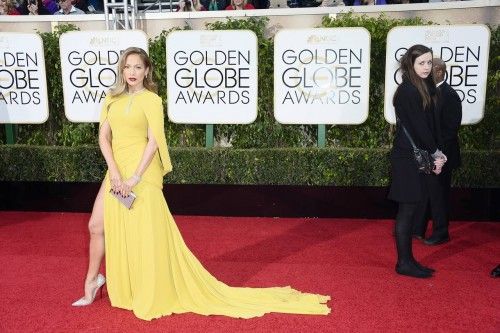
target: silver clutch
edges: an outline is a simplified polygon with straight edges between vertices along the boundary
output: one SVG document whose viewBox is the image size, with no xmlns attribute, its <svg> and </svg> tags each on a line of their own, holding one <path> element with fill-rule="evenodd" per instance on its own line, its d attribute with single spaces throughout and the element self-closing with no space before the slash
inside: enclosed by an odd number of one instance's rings
<svg viewBox="0 0 500 333">
<path fill-rule="evenodd" d="M 136 196 L 132 191 L 127 197 L 123 197 L 120 193 L 115 193 L 111 190 L 110 189 L 110 194 L 111 194 L 119 201 L 128 209 L 129 209 L 133 206 L 132 205 L 136 198 Z"/>
</svg>

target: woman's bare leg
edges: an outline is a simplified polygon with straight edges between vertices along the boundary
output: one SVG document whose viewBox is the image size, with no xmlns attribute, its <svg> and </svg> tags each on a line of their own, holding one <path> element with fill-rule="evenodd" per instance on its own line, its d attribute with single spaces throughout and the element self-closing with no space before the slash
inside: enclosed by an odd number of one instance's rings
<svg viewBox="0 0 500 333">
<path fill-rule="evenodd" d="M 88 270 L 85 281 L 85 299 L 90 300 L 92 296 L 92 293 L 95 287 L 97 277 L 105 251 L 104 236 L 104 192 L 105 184 L 103 180 L 95 201 L 88 226 L 90 235 L 89 254 L 89 263 Z"/>
</svg>

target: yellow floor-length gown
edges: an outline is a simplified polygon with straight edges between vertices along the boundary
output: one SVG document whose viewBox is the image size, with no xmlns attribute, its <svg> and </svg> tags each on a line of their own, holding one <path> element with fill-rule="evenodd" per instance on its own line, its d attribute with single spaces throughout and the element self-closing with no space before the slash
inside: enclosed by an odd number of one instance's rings
<svg viewBox="0 0 500 333">
<path fill-rule="evenodd" d="M 252 318 L 271 312 L 327 315 L 331 311 L 326 304 L 330 296 L 302 293 L 289 287 L 257 288 L 231 287 L 219 281 L 208 272 L 186 246 L 165 201 L 162 191 L 163 176 L 172 169 L 165 139 L 163 124 L 163 108 L 161 98 L 146 89 L 132 95 L 124 94 L 118 97 L 107 97 L 102 112 L 100 122 L 107 120 L 112 128 L 112 151 L 123 179 L 132 176 L 140 161 L 147 143 L 148 126 L 152 131 L 159 147 L 151 163 L 143 175 L 141 182 L 132 189 L 138 197 L 129 211 L 109 193 L 110 184 L 107 176 L 104 204 L 104 217 L 107 287 L 112 306 L 132 310 L 138 318 L 149 320 L 174 313 L 192 312 L 204 315 L 222 315 L 241 318 Z"/>
</svg>

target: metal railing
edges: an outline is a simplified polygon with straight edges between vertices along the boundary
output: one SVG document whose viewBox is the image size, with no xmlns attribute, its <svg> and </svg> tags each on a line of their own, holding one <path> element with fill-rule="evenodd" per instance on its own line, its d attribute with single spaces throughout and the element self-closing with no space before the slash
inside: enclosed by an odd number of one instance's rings
<svg viewBox="0 0 500 333">
<path fill-rule="evenodd" d="M 176 10 L 178 5 L 179 0 L 144 0 L 104 0 L 104 13 L 106 29 L 109 30 L 117 30 L 122 29 L 127 30 L 136 28 L 136 21 L 138 12 L 144 13 L 149 12 L 172 12 Z"/>
</svg>

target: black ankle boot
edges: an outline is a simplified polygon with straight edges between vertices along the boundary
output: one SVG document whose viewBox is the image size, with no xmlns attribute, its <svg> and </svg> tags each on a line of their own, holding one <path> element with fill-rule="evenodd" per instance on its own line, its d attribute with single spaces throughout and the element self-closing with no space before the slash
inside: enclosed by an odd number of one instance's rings
<svg viewBox="0 0 500 333">
<path fill-rule="evenodd" d="M 414 263 L 410 262 L 406 263 L 400 264 L 399 263 L 397 264 L 395 269 L 398 274 L 403 275 L 409 276 L 417 278 L 427 278 L 432 277 L 432 273 L 419 269 Z"/>
<path fill-rule="evenodd" d="M 426 272 L 433 273 L 435 272 L 435 269 L 423 265 L 418 262 L 413 258 L 412 261 L 413 264 L 419 269 Z"/>
</svg>

